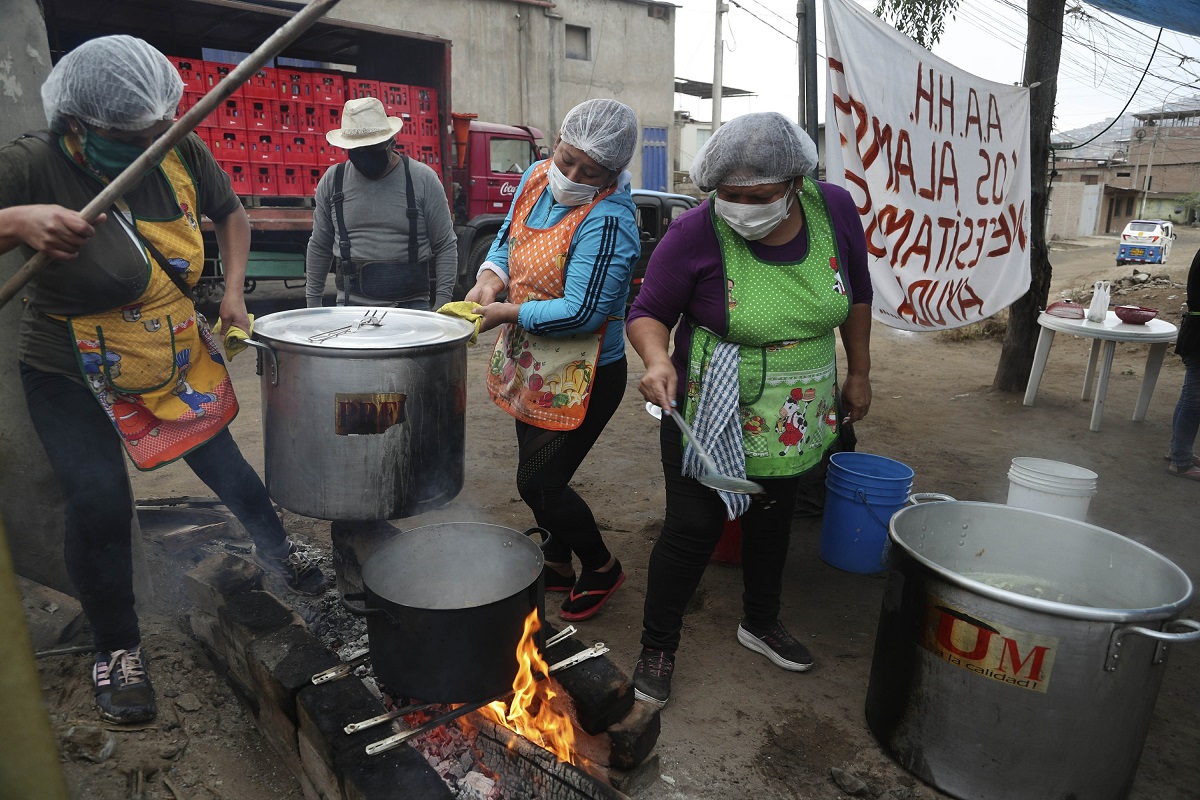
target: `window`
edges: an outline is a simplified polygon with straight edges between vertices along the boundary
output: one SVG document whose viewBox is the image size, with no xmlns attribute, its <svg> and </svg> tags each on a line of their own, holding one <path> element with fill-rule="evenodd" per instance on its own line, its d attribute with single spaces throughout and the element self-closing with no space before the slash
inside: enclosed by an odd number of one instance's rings
<svg viewBox="0 0 1200 800">
<path fill-rule="evenodd" d="M 566 55 L 567 59 L 590 60 L 590 29 L 582 26 L 566 25 L 565 37 L 566 43 Z"/>
<path fill-rule="evenodd" d="M 651 206 L 639 205 L 636 209 L 636 216 L 637 224 L 641 232 L 640 238 L 643 242 L 656 240 L 660 224 L 659 210 Z"/>
<path fill-rule="evenodd" d="M 1131 173 L 1128 171 L 1120 172 L 1120 171 L 1116 173 L 1116 177 L 1124 177 L 1126 178 L 1131 177 Z"/>
<path fill-rule="evenodd" d="M 1128 197 L 1126 200 L 1126 205 L 1125 216 L 1133 216 L 1134 198 L 1132 197 Z"/>
<path fill-rule="evenodd" d="M 1094 175 L 1082 175 L 1082 183 L 1086 185 L 1098 185 L 1098 176 Z"/>
<path fill-rule="evenodd" d="M 528 141 L 521 139 L 492 138 L 489 143 L 489 153 L 491 172 L 498 173 L 522 174 L 536 159 Z"/>
</svg>

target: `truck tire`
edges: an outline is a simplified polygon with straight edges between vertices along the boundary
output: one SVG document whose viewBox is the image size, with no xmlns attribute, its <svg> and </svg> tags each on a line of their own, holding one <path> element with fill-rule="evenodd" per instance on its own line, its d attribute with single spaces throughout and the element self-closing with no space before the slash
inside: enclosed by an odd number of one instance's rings
<svg viewBox="0 0 1200 800">
<path fill-rule="evenodd" d="M 465 295 L 475 284 L 476 275 L 480 266 L 484 261 L 494 239 L 494 234 L 486 235 L 479 234 L 471 245 L 467 261 L 465 273 L 461 276 L 454 299 L 462 299 Z"/>
</svg>

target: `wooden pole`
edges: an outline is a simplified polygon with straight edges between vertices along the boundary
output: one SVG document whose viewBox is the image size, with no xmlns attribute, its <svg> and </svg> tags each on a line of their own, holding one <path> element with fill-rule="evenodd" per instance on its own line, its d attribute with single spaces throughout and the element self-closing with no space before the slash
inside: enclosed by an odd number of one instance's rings
<svg viewBox="0 0 1200 800">
<path fill-rule="evenodd" d="M 210 92 L 206 94 L 130 165 L 115 178 L 90 202 L 79 212 L 87 221 L 92 222 L 165 157 L 168 151 L 186 136 L 223 101 L 272 58 L 276 56 L 341 0 L 313 0 L 289 20 L 240 63 Z M 34 275 L 52 259 L 43 252 L 39 252 L 23 265 L 0 289 L 0 308 L 7 304 Z"/>
</svg>

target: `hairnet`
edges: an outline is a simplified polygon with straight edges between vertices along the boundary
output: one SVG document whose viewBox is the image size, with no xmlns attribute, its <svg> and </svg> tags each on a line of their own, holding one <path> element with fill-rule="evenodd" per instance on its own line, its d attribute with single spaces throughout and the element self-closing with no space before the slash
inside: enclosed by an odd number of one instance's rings
<svg viewBox="0 0 1200 800">
<path fill-rule="evenodd" d="M 719 184 L 741 186 L 783 182 L 812 171 L 818 163 L 817 147 L 811 138 L 796 124 L 778 112 L 762 112 L 742 115 L 721 126 L 704 144 L 694 158 L 690 172 L 694 184 L 703 191 L 711 191 Z"/>
<path fill-rule="evenodd" d="M 65 132 L 68 127 L 66 117 L 71 116 L 96 127 L 123 130 L 142 130 L 160 121 L 173 119 L 183 91 L 183 83 L 173 65 L 163 54 L 141 39 L 125 35 L 114 35 L 89 40 L 68 53 L 54 66 L 42 88 L 42 99 L 48 123 L 56 132 Z"/>
<path fill-rule="evenodd" d="M 612 170 L 623 170 L 631 161 L 636 147 L 639 133 L 636 113 L 628 106 L 613 99 L 592 99 L 579 104 L 569 111 L 563 121 L 560 132 L 562 141 L 581 150 L 600 165 Z"/>
</svg>

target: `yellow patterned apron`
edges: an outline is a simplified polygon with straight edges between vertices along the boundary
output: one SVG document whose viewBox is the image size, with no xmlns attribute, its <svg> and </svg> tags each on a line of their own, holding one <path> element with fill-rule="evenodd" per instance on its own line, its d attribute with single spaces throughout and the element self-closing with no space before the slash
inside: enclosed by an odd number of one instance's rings
<svg viewBox="0 0 1200 800">
<path fill-rule="evenodd" d="M 573 430 L 583 423 L 607 322 L 594 333 L 552 337 L 531 334 L 516 323 L 501 324 L 489 367 L 487 390 L 495 403 L 515 418 L 539 428 L 551 430 Z M 515 202 L 509 230 L 509 301 L 518 304 L 525 301 L 563 298 L 566 262 L 574 232 L 594 206 L 615 191 L 615 186 L 600 192 L 590 204 L 573 208 L 557 224 L 545 229 L 530 228 L 524 223 L 548 184 L 549 159 L 535 167 Z"/>
<path fill-rule="evenodd" d="M 150 470 L 180 458 L 218 434 L 236 416 L 238 405 L 224 363 L 206 322 L 162 268 L 175 269 L 189 287 L 197 284 L 203 270 L 203 242 L 196 213 L 197 192 L 194 180 L 176 148 L 168 153 L 159 167 L 175 194 L 180 213 L 167 219 L 140 219 L 128 213 L 125 220 L 110 220 L 109 224 L 132 225 L 168 259 L 168 264 L 160 266 L 143 246 L 149 278 L 145 291 L 134 303 L 105 312 L 63 318 L 69 325 L 80 369 L 91 391 L 109 416 L 134 464 L 139 470 Z M 73 137 L 65 137 L 68 149 L 79 164 L 78 147 Z M 118 210 L 129 212 L 120 202 Z"/>
</svg>

